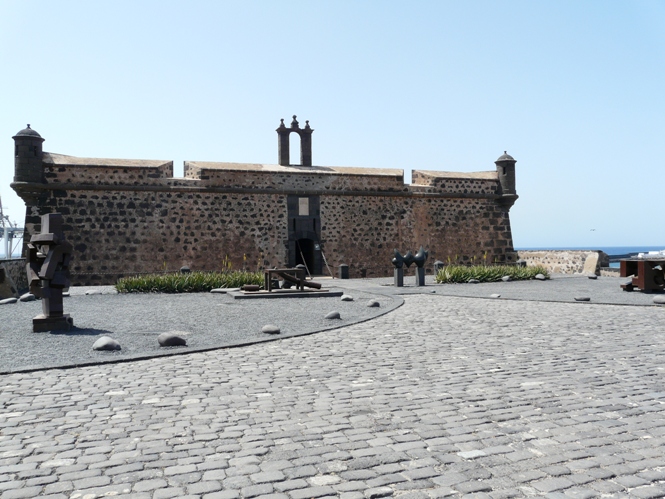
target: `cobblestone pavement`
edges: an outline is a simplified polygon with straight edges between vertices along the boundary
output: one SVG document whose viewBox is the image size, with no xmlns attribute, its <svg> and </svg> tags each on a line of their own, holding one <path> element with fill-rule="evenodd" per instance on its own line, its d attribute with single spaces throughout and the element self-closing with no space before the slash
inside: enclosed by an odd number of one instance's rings
<svg viewBox="0 0 665 499">
<path fill-rule="evenodd" d="M 661 497 L 665 495 L 665 310 L 659 308 L 486 300 L 431 295 L 407 296 L 403 307 L 372 321 L 314 335 L 211 352 L 92 367 L 11 374 L 0 377 L 0 497 L 96 498 L 108 496 L 146 498 L 189 497 L 219 498 L 254 497 L 294 499 L 316 497 L 364 498 L 398 496 L 404 499 L 438 497 Z"/>
</svg>

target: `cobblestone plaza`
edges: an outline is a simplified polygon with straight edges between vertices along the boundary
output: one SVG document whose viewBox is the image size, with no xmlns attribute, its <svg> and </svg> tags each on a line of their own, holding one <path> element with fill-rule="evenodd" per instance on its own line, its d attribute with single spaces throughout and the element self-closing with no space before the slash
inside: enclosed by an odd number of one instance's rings
<svg viewBox="0 0 665 499">
<path fill-rule="evenodd" d="M 656 307 L 522 301 L 417 294 L 404 296 L 405 305 L 376 319 L 326 332 L 247 346 L 131 362 L 0 375 L 0 497 L 94 498 L 99 497 L 165 498 L 172 497 L 232 498 L 253 497 L 294 499 L 316 497 L 368 498 L 503 497 L 665 497 L 665 379 L 663 309 Z"/>
</svg>

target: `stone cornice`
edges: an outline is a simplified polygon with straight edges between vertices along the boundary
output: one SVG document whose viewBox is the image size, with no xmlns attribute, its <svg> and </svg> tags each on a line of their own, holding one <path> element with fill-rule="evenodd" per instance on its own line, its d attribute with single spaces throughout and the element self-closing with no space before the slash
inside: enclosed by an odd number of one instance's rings
<svg viewBox="0 0 665 499">
<path fill-rule="evenodd" d="M 406 186 L 404 190 L 396 191 L 362 190 L 303 189 L 283 189 L 245 188 L 214 186 L 181 186 L 159 185 L 108 185 L 61 183 L 56 184 L 24 182 L 13 182 L 10 186 L 18 193 L 35 193 L 47 191 L 69 191 L 130 192 L 173 192 L 196 193 L 242 194 L 283 195 L 312 196 L 361 196 L 398 197 L 428 198 L 479 199 L 501 200 L 503 196 L 496 194 L 480 193 L 423 192 L 410 190 Z"/>
</svg>

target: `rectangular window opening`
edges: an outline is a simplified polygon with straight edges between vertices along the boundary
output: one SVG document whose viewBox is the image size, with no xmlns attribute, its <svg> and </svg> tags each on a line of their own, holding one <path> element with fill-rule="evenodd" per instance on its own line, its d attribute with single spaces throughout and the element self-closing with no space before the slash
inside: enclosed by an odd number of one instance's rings
<svg viewBox="0 0 665 499">
<path fill-rule="evenodd" d="M 300 197 L 299 200 L 299 216 L 309 216 L 309 198 L 305 197 Z"/>
</svg>

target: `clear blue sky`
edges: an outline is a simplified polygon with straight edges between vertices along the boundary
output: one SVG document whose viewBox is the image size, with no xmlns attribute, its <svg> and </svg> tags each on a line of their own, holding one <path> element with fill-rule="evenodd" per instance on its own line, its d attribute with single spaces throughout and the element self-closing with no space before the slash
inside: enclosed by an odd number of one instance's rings
<svg viewBox="0 0 665 499">
<path fill-rule="evenodd" d="M 313 160 L 316 165 L 404 168 L 408 180 L 412 169 L 471 171 L 494 170 L 494 160 L 506 150 L 517 159 L 517 189 L 520 197 L 510 213 L 515 247 L 643 245 L 665 246 L 662 223 L 663 178 L 665 154 L 665 1 L 363 1 L 120 1 L 34 1 L 0 0 L 0 159 L 0 194 L 7 213 L 13 220 L 23 220 L 24 205 L 9 186 L 13 177 L 13 135 L 29 123 L 45 138 L 44 150 L 77 156 L 174 160 L 178 177 L 184 160 L 276 163 L 278 120 L 296 114 L 313 126 Z"/>
</svg>

